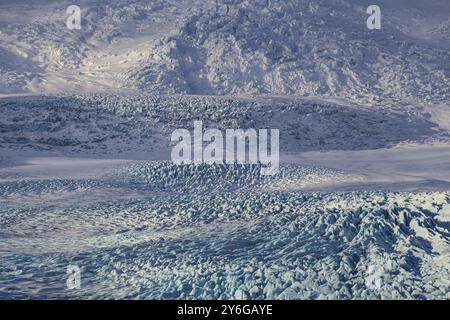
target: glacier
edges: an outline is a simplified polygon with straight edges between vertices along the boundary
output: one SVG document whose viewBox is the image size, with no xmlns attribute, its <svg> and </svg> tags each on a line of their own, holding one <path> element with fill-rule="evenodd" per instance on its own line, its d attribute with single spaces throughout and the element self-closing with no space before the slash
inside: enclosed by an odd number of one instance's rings
<svg viewBox="0 0 450 320">
<path fill-rule="evenodd" d="M 368 0 L 229 0 L 77 1 L 81 9 L 81 30 L 66 28 L 68 1 L 18 1 L 0 1 L 0 299 L 439 299 L 450 300 L 450 19 L 450 3 L 445 0 L 379 0 L 383 22 L 380 30 L 366 29 Z M 274 128 L 280 131 L 280 167 L 277 175 L 261 175 L 261 164 L 176 164 L 171 161 L 171 133 L 178 128 L 192 130 L 195 121 L 202 121 L 205 127 L 221 129 Z M 67 288 L 68 266 L 80 267 L 81 288 Z"/>
</svg>

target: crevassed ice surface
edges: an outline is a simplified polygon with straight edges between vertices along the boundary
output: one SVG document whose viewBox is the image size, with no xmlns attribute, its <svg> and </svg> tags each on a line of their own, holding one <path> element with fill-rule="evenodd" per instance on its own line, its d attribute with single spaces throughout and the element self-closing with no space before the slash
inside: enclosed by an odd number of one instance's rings
<svg viewBox="0 0 450 320">
<path fill-rule="evenodd" d="M 382 30 L 366 29 L 368 1 L 341 0 L 321 1 L 193 1 L 79 1 L 82 12 L 82 30 L 70 30 L 65 27 L 67 1 L 0 2 L 0 94 L 0 171 L 0 299 L 66 298 L 223 299 L 450 299 L 450 208 L 449 1 L 439 0 L 421 1 L 378 1 L 382 11 Z M 279 128 L 281 165 L 278 175 L 262 176 L 261 165 L 175 165 L 170 161 L 171 133 L 178 128 L 192 130 L 195 120 L 202 120 L 205 128 Z M 81 289 L 69 290 L 67 267 L 73 265 L 81 268 Z"/>
</svg>

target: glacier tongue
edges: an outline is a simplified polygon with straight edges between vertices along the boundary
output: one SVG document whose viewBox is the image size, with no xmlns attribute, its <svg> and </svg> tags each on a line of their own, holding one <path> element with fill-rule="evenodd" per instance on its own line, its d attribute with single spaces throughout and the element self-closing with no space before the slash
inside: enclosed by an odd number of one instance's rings
<svg viewBox="0 0 450 320">
<path fill-rule="evenodd" d="M 382 13 L 382 29 L 366 29 L 368 0 L 117 0 L 77 1 L 81 9 L 81 30 L 66 28 L 67 8 L 73 1 L 18 1 L 0 4 L 0 299 L 58 298 L 185 299 L 450 299 L 450 109 L 449 105 L 450 75 L 449 0 L 378 0 Z M 170 161 L 171 133 L 176 129 L 191 130 L 196 120 L 211 128 L 225 129 L 274 128 L 280 131 L 280 169 L 277 175 L 262 176 L 260 165 L 202 164 L 177 165 Z M 68 265 L 81 269 L 82 289 L 69 291 L 66 285 Z"/>
<path fill-rule="evenodd" d="M 317 177 L 348 178 L 343 172 L 298 166 L 283 167 L 282 176 L 266 181 L 251 166 L 229 167 L 188 166 L 184 168 L 166 162 L 140 162 L 131 164 L 117 163 L 97 176 L 0 181 L 0 219 L 1 231 L 0 298 L 56 298 L 227 299 L 240 298 L 263 299 L 442 299 L 449 298 L 449 212 L 450 196 L 449 192 L 401 193 L 375 191 L 339 192 L 301 192 L 294 190 L 268 190 L 265 186 L 273 185 L 287 177 L 304 183 Z M 68 264 L 82 266 L 83 290 L 68 291 L 63 280 Z M 54 160 L 54 166 L 70 165 L 71 160 Z"/>
</svg>

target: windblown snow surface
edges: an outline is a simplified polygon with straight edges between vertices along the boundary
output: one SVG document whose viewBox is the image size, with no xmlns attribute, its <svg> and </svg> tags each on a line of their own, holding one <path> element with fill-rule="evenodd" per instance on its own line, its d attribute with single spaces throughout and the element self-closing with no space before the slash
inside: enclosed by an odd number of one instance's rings
<svg viewBox="0 0 450 320">
<path fill-rule="evenodd" d="M 81 31 L 65 28 L 66 7 L 73 3 L 58 1 L 0 3 L 0 123 L 0 299 L 112 298 L 147 299 L 450 299 L 450 194 L 449 3 L 445 1 L 381 1 L 382 30 L 367 30 L 366 2 L 353 0 L 309 1 L 186 1 L 101 1 L 79 1 L 83 18 Z M 280 130 L 280 172 L 272 176 L 260 175 L 261 164 L 175 164 L 170 159 L 172 131 L 179 128 L 191 130 L 196 119 L 211 128 L 275 128 Z M 68 290 L 66 283 L 70 264 L 81 268 L 81 289 Z"/>
</svg>

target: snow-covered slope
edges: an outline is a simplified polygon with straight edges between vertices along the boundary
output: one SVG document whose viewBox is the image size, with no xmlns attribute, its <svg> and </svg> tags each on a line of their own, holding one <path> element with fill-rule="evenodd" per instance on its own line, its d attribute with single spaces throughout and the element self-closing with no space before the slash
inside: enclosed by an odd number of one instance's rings
<svg viewBox="0 0 450 320">
<path fill-rule="evenodd" d="M 66 8 L 73 5 L 73 1 L 50 1 L 7 3 L 0 3 L 0 45 L 2 58 L 1 69 L 1 92 L 8 93 L 24 92 L 61 91 L 112 89 L 122 87 L 123 73 L 147 57 L 150 44 L 160 38 L 176 32 L 179 24 L 188 13 L 190 6 L 196 7 L 196 1 L 110 1 L 77 1 L 82 11 L 82 30 L 71 30 L 66 27 L 66 21 L 69 16 L 66 12 Z"/>
<path fill-rule="evenodd" d="M 0 53 L 2 64 L 1 92 L 74 91 L 78 90 L 137 89 L 157 93 L 222 94 L 278 94 L 342 96 L 356 100 L 370 101 L 375 98 L 409 98 L 421 101 L 448 102 L 450 80 L 448 41 L 449 22 L 443 13 L 450 12 L 450 4 L 438 0 L 434 0 L 425 7 L 418 2 L 381 3 L 382 13 L 382 30 L 368 30 L 366 26 L 367 15 L 363 3 L 351 0 L 311 1 L 260 0 L 256 1 L 232 0 L 214 2 L 204 1 L 156 1 L 146 2 L 106 1 L 82 2 L 82 30 L 70 30 L 65 27 L 65 2 L 52 2 L 41 6 L 29 4 L 17 5 L 4 4 L 1 17 Z M 21 16 L 15 22 L 11 16 Z"/>
<path fill-rule="evenodd" d="M 229 94 L 244 93 L 258 94 L 263 93 L 346 96 L 355 99 L 370 98 L 374 96 L 402 98 L 410 97 L 442 101 L 448 98 L 449 74 L 448 61 L 450 57 L 448 51 L 416 43 L 386 17 L 381 31 L 369 31 L 365 26 L 366 13 L 360 8 L 341 1 L 311 2 L 262 1 L 249 3 L 231 0 L 229 4 L 192 16 L 181 29 L 178 35 L 170 37 L 166 42 L 155 48 L 158 56 L 167 57 L 162 65 L 159 61 L 153 62 L 150 57 L 148 68 L 140 68 L 128 76 L 140 88 L 153 89 L 155 81 L 166 90 L 170 85 L 173 92 Z M 169 73 L 163 71 L 168 65 L 172 67 Z"/>
</svg>

